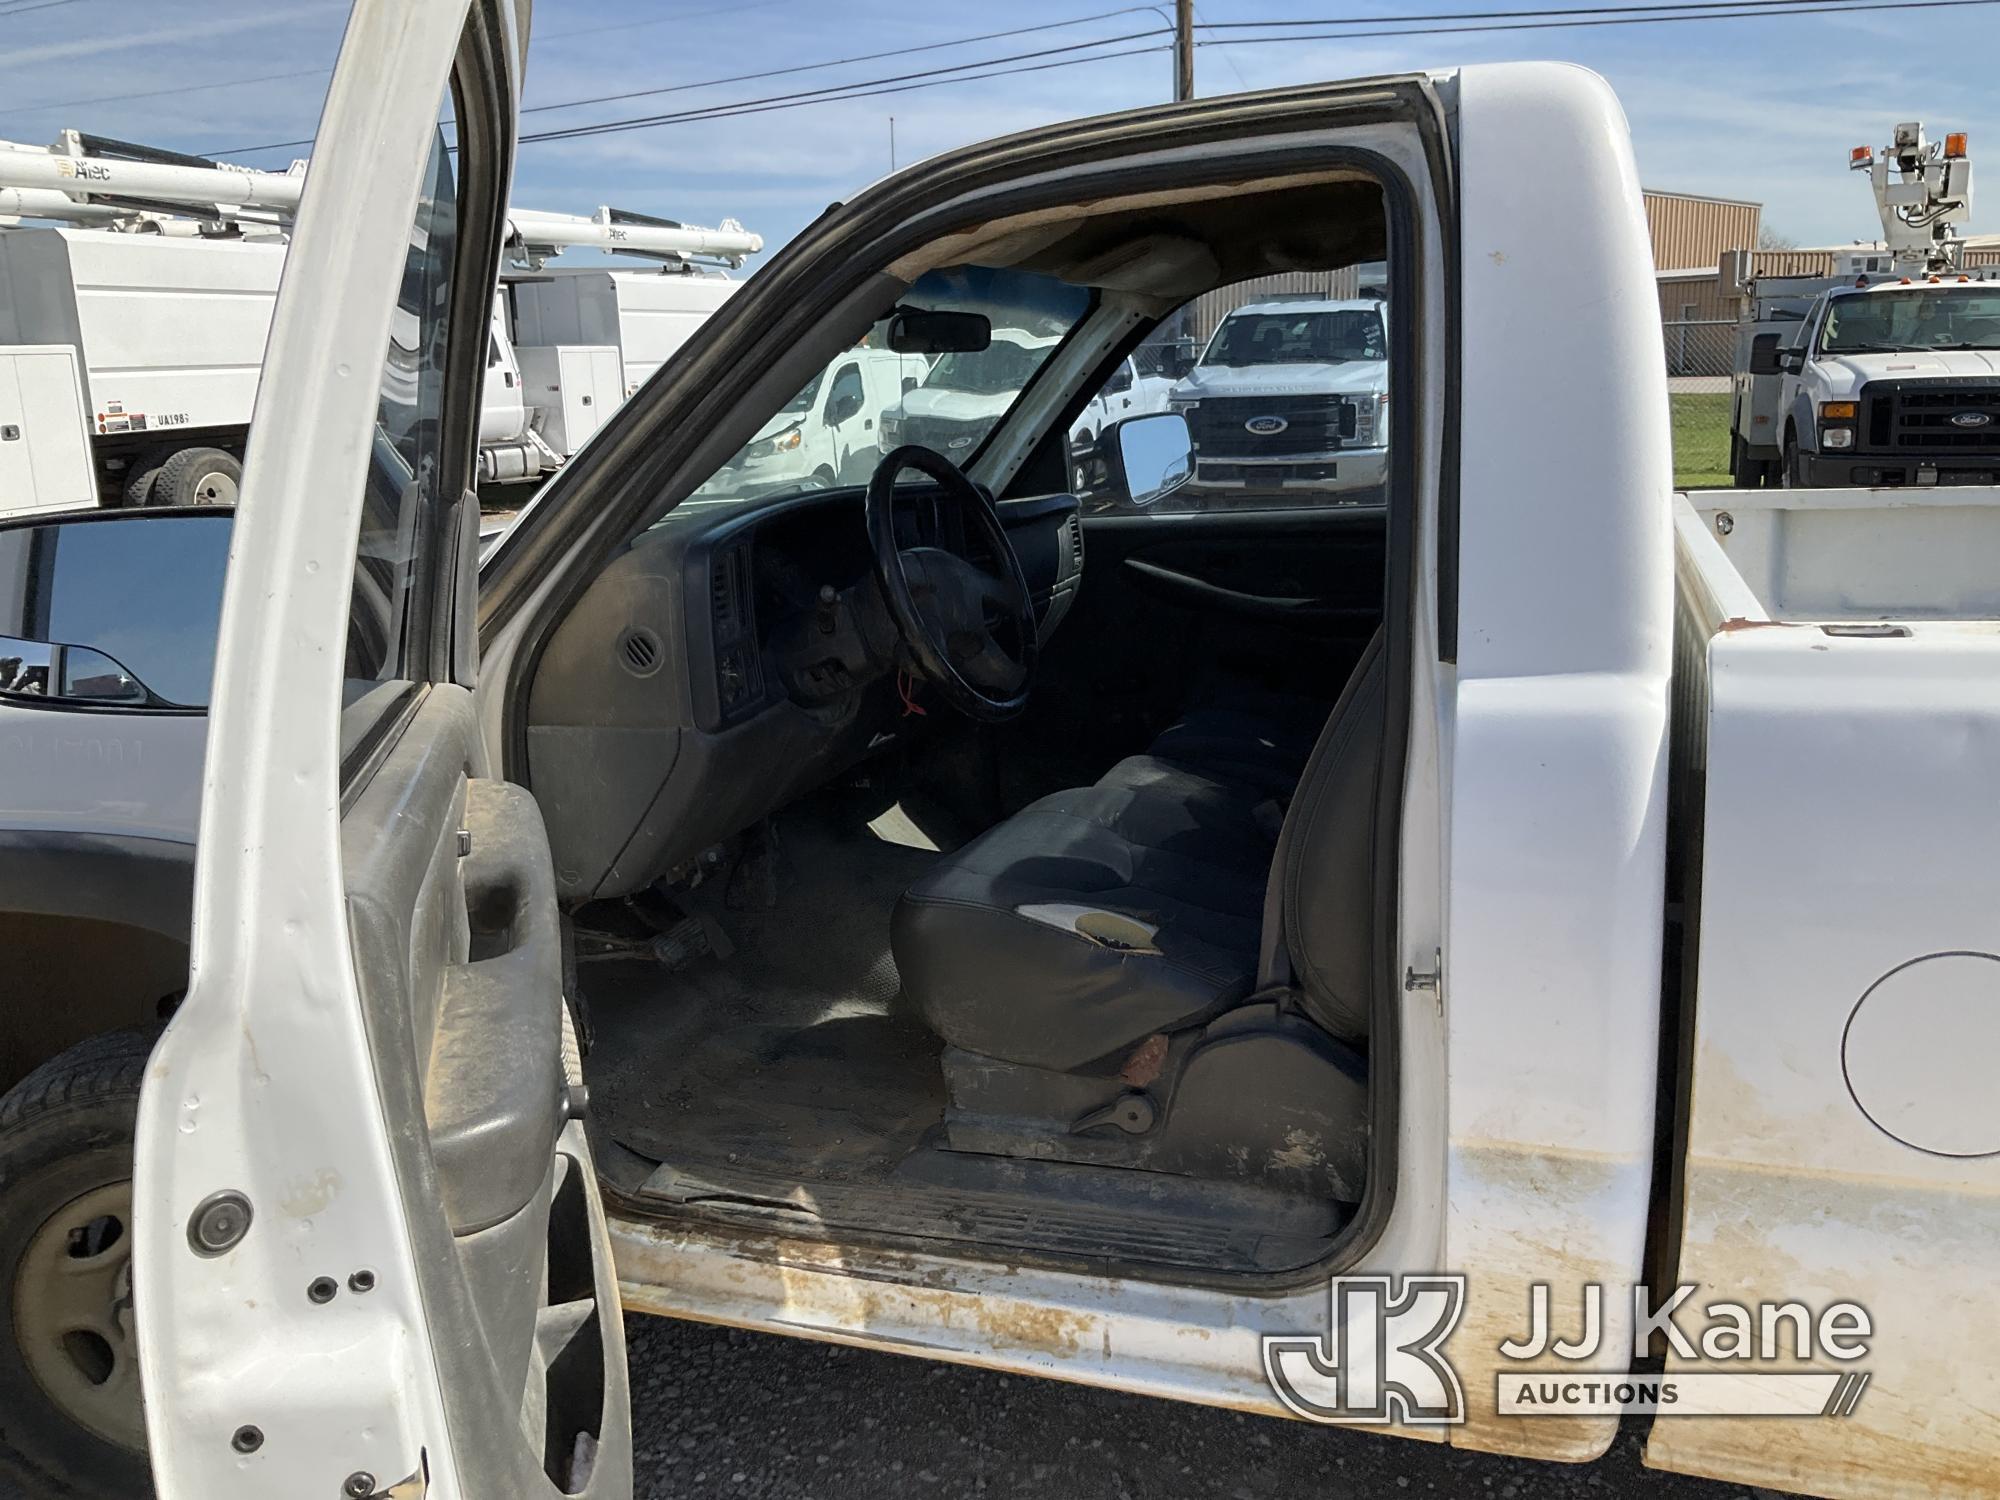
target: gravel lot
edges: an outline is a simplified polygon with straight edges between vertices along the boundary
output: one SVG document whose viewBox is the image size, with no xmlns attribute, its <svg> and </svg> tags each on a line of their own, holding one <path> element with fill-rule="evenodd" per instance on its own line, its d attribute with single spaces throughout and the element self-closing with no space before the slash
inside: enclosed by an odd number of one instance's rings
<svg viewBox="0 0 2000 1500">
<path fill-rule="evenodd" d="M 1639 1465 L 1637 1432 L 1628 1429 L 1608 1457 L 1588 1467 L 1542 1465 L 1458 1452 L 1441 1446 L 1330 1429 L 798 1340 L 635 1315 L 628 1318 L 641 1497 L 814 1497 L 819 1500 L 1032 1496 L 1042 1500 L 1337 1500 L 1350 1496 L 1438 1495 L 1489 1500 L 1560 1500 L 1564 1497 L 1641 1496 L 1653 1500 L 1715 1500 L 1759 1494 L 1741 1487 L 1653 1474 Z"/>
</svg>

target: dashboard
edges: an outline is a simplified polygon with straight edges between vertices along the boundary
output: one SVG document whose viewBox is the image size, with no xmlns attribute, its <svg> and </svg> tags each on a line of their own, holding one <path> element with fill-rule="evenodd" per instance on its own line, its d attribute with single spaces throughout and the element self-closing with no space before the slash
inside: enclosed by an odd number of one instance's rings
<svg viewBox="0 0 2000 1500">
<path fill-rule="evenodd" d="M 552 637 L 536 670 L 529 701 L 528 760 L 533 787 L 546 815 L 561 895 L 570 902 L 630 894 L 680 869 L 710 847 L 861 761 L 898 745 L 909 728 L 895 679 L 903 653 L 872 571 L 860 490 L 843 488 L 750 507 L 686 502 L 633 540 L 588 587 Z M 1058 627 L 1080 588 L 1084 542 L 1074 495 L 1003 501 L 996 507 L 1027 577 L 1044 645 Z M 977 530 L 927 485 L 898 488 L 897 528 L 904 546 L 936 543 L 978 558 Z"/>
</svg>

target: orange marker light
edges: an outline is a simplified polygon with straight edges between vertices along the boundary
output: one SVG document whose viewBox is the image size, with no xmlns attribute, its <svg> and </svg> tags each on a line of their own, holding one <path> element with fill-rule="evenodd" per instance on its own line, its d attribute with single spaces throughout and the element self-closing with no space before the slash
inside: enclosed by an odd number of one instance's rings
<svg viewBox="0 0 2000 1500">
<path fill-rule="evenodd" d="M 1850 154 L 1850 168 L 1868 165 L 1872 163 L 1872 148 L 1865 146 L 1861 146 L 1853 149 Z"/>
<path fill-rule="evenodd" d="M 1967 156 L 1968 133 L 1960 132 L 1947 133 L 1944 153 L 1947 158 L 1963 158 Z"/>
</svg>

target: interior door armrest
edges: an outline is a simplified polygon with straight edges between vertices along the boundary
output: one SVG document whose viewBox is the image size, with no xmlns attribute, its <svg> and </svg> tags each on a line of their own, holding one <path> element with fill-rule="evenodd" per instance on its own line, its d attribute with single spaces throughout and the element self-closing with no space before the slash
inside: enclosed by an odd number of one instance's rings
<svg viewBox="0 0 2000 1500">
<path fill-rule="evenodd" d="M 425 1091 L 426 1112 L 443 1205 L 455 1233 L 463 1235 L 498 1224 L 523 1209 L 542 1187 L 567 1113 L 561 1046 L 562 973 L 561 940 L 553 870 L 540 811 L 527 791 L 508 783 L 475 779 L 468 784 L 465 820 L 471 844 L 461 866 L 472 941 L 469 961 L 447 970 Z"/>
</svg>

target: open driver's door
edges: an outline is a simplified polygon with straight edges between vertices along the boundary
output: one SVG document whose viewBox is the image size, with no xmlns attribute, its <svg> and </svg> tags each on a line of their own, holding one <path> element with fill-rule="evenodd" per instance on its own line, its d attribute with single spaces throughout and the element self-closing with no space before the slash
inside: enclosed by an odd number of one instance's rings
<svg viewBox="0 0 2000 1500">
<path fill-rule="evenodd" d="M 144 1088 L 137 1148 L 135 1294 L 151 1458 L 161 1500 L 291 1496 L 502 1497 L 630 1495 L 632 1459 L 622 1330 L 590 1155 L 570 1101 L 582 1098 L 565 1008 L 555 885 L 540 815 L 524 791 L 490 778 L 474 712 L 475 440 L 492 293 L 500 253 L 529 10 L 527 0 L 357 0 L 328 99 L 271 331 L 236 522 L 214 683 L 188 995 L 158 1048 Z"/>
</svg>

